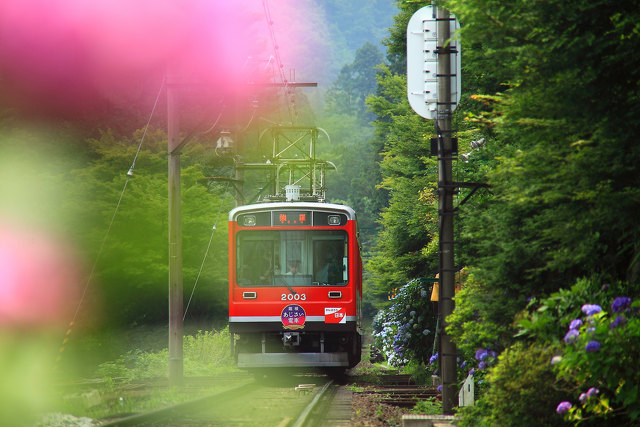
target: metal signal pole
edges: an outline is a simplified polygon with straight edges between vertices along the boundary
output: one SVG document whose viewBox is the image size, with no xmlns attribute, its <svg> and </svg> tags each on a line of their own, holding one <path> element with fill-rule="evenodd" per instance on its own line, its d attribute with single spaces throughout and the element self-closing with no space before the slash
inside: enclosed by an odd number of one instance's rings
<svg viewBox="0 0 640 427">
<path fill-rule="evenodd" d="M 437 29 L 437 62 L 438 92 L 436 128 L 438 136 L 438 175 L 440 230 L 439 236 L 440 258 L 439 314 L 441 318 L 440 343 L 440 354 L 442 382 L 442 406 L 444 414 L 452 414 L 456 405 L 457 389 L 456 347 L 446 330 L 448 323 L 446 319 L 454 310 L 455 285 L 454 280 L 455 271 L 454 248 L 454 216 L 453 199 L 454 187 L 452 170 L 453 146 L 451 124 L 452 107 L 451 84 L 451 60 L 450 56 L 453 52 L 449 44 L 450 34 L 450 15 L 448 11 L 438 6 L 436 15 Z"/>
</svg>

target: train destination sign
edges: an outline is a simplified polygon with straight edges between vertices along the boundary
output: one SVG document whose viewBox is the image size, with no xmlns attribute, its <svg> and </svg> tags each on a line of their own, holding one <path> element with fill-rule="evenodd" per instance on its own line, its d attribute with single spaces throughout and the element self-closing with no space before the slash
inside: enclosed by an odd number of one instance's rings
<svg viewBox="0 0 640 427">
<path fill-rule="evenodd" d="M 307 226 L 311 225 L 312 217 L 311 212 L 305 211 L 275 211 L 272 213 L 273 217 L 273 226 Z"/>
</svg>

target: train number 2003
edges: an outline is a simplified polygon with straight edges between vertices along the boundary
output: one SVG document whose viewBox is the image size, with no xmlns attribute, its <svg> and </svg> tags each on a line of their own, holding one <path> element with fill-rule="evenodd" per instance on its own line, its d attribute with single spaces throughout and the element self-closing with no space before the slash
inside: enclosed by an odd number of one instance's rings
<svg viewBox="0 0 640 427">
<path fill-rule="evenodd" d="M 306 299 L 306 294 L 297 294 L 299 293 L 293 294 L 287 294 L 283 293 L 282 295 L 281 293 L 281 301 L 305 301 Z"/>
</svg>

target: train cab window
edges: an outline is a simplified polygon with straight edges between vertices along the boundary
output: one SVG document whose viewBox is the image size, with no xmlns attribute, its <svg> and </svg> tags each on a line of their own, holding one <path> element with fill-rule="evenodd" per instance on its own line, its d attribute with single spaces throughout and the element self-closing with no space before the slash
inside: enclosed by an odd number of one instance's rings
<svg viewBox="0 0 640 427">
<path fill-rule="evenodd" d="M 314 282 L 320 285 L 338 285 L 343 284 L 348 280 L 346 259 L 348 252 L 348 248 L 344 236 L 323 236 L 313 241 L 313 250 Z"/>
<path fill-rule="evenodd" d="M 261 232 L 242 241 L 242 250 L 238 250 L 237 263 L 237 281 L 239 285 L 247 285 L 251 286 L 260 285 L 269 285 L 273 283 L 274 274 L 280 273 L 277 269 L 278 264 L 275 249 L 276 239 L 268 233 Z"/>
<path fill-rule="evenodd" d="M 236 254 L 236 281 L 239 286 L 343 286 L 347 284 L 349 276 L 348 265 L 348 244 L 346 231 L 338 230 L 248 230 L 238 232 Z"/>
</svg>

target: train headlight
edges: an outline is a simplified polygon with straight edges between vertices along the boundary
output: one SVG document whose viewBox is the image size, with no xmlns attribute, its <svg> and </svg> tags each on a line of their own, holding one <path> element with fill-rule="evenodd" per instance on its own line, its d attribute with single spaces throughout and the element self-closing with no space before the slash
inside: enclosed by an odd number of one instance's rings
<svg viewBox="0 0 640 427">
<path fill-rule="evenodd" d="M 256 219 L 255 215 L 244 215 L 242 221 L 242 225 L 246 227 L 251 227 L 256 225 Z"/>
<path fill-rule="evenodd" d="M 341 217 L 338 215 L 329 215 L 328 218 L 328 223 L 329 225 L 338 226 L 341 224 Z"/>
</svg>

